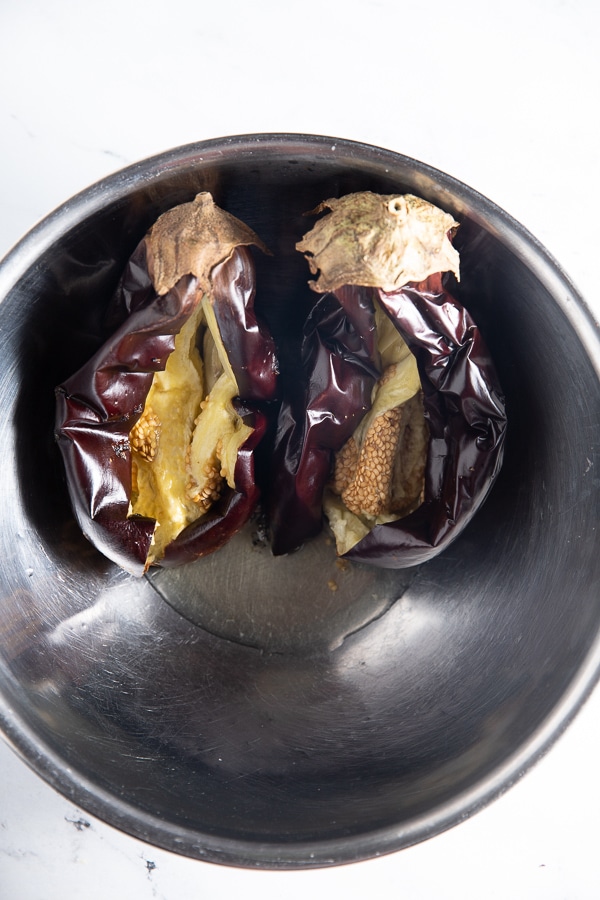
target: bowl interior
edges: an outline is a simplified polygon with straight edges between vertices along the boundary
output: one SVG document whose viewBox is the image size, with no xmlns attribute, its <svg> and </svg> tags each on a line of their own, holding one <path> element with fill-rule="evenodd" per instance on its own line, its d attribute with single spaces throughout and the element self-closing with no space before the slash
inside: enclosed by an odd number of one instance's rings
<svg viewBox="0 0 600 900">
<path fill-rule="evenodd" d="M 572 714 L 595 679 L 598 657 L 600 555 L 597 547 L 599 414 L 598 347 L 574 290 L 542 248 L 497 208 L 451 178 L 396 154 L 329 139 L 262 136 L 184 147 L 108 179 L 51 216 L 12 254 L 20 275 L 0 304 L 0 327 L 4 336 L 0 384 L 2 477 L 0 601 L 0 684 L 5 731 L 41 774 L 92 812 L 144 839 L 193 856 L 242 865 L 305 866 L 347 861 L 406 846 L 460 820 L 520 773 Z M 131 250 L 160 212 L 205 190 L 257 231 L 274 254 L 257 260 L 261 309 L 284 344 L 308 309 L 305 263 L 293 247 L 311 223 L 304 214 L 326 198 L 364 189 L 418 193 L 458 216 L 462 274 L 457 297 L 469 308 L 489 342 L 507 396 L 509 427 L 504 468 L 486 504 L 460 538 L 436 560 L 402 573 L 337 567 L 326 537 L 290 558 L 274 561 L 253 523 L 220 554 L 190 567 L 137 580 L 120 572 L 88 545 L 73 522 L 53 435 L 54 387 L 86 360 L 99 343 L 106 303 Z"/>
</svg>

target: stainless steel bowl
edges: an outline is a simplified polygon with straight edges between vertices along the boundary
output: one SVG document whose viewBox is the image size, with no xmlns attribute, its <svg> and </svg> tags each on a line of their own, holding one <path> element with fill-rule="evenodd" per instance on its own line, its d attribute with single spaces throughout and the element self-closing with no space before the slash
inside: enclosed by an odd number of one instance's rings
<svg viewBox="0 0 600 900">
<path fill-rule="evenodd" d="M 598 677 L 600 662 L 600 555 L 598 545 L 600 410 L 598 333 L 582 301 L 558 265 L 529 233 L 493 204 L 453 178 L 398 154 L 338 139 L 288 135 L 259 135 L 221 139 L 176 149 L 111 176 L 63 205 L 25 237 L 0 267 L 0 441 L 2 502 L 0 512 L 0 714 L 5 737 L 39 774 L 78 805 L 139 838 L 192 857 L 235 865 L 288 868 L 342 863 L 400 849 L 458 823 L 508 787 L 545 751 L 578 709 Z M 255 229 L 275 253 L 258 271 L 275 315 L 292 316 L 298 281 L 307 278 L 303 262 L 292 246 L 307 226 L 303 214 L 325 198 L 359 189 L 416 192 L 458 216 L 463 275 L 459 292 L 489 341 L 507 396 L 510 429 L 503 471 L 487 503 L 461 537 L 436 560 L 410 571 L 385 573 L 358 566 L 340 573 L 325 539 L 282 561 L 245 532 L 211 560 L 137 581 L 119 571 L 86 543 L 73 522 L 53 437 L 54 386 L 85 360 L 97 342 L 97 321 L 128 254 L 158 213 L 204 189 Z"/>
</svg>

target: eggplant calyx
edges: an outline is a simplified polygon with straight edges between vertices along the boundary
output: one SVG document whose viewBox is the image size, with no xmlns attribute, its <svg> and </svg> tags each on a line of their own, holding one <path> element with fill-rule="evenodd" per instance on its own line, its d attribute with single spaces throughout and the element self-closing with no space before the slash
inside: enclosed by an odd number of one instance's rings
<svg viewBox="0 0 600 900">
<path fill-rule="evenodd" d="M 366 191 L 324 201 L 312 212 L 317 213 L 330 210 L 296 246 L 297 250 L 305 254 L 312 274 L 319 273 L 317 279 L 309 282 L 312 289 L 318 292 L 332 291 L 344 285 L 375 287 L 392 292 L 411 282 L 421 282 L 433 273 L 451 271 L 459 278 L 459 256 L 448 236 L 459 226 L 452 216 L 415 195 L 381 195 Z"/>
<path fill-rule="evenodd" d="M 158 218 L 146 237 L 149 273 L 155 290 L 161 296 L 167 294 L 184 275 L 195 275 L 204 293 L 210 291 L 210 276 L 213 269 L 231 256 L 236 247 L 254 245 L 266 253 L 270 252 L 252 229 L 230 214 L 216 206 L 210 192 L 200 192 L 192 202 L 182 204 L 167 211 Z"/>
</svg>

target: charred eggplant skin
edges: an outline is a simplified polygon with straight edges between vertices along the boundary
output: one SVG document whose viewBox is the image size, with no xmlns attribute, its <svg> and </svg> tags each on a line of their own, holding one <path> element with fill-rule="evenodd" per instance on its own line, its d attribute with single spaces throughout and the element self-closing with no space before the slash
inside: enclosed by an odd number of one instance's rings
<svg viewBox="0 0 600 900">
<path fill-rule="evenodd" d="M 130 431 L 140 416 L 155 373 L 163 369 L 174 347 L 175 336 L 188 318 L 195 306 L 197 293 L 192 279 L 186 278 L 164 297 L 154 296 L 136 308 L 99 350 L 81 369 L 56 389 L 56 424 L 55 435 L 64 463 L 71 502 L 76 519 L 86 537 L 108 557 L 133 574 L 142 575 L 155 527 L 155 521 L 142 517 L 128 517 L 132 485 Z M 134 275 L 128 270 L 125 278 L 131 285 Z"/>
<path fill-rule="evenodd" d="M 305 329 L 302 352 L 305 383 L 294 403 L 288 398 L 282 403 L 275 448 L 276 478 L 271 511 L 272 545 L 275 554 L 290 552 L 321 531 L 323 491 L 330 477 L 333 454 L 343 446 L 370 405 L 371 390 L 379 374 L 373 334 L 373 300 L 378 301 L 415 356 L 423 390 L 425 414 L 430 436 L 425 472 L 425 501 L 411 514 L 397 521 L 376 526 L 343 557 L 385 568 L 405 568 L 425 562 L 443 550 L 461 532 L 483 502 L 501 467 L 506 426 L 505 401 L 492 360 L 481 334 L 469 313 L 446 289 L 439 273 L 390 293 L 371 288 L 345 287 L 321 296 L 314 306 Z"/>
<path fill-rule="evenodd" d="M 209 292 L 231 370 L 237 379 L 240 397 L 233 403 L 243 422 L 254 430 L 240 448 L 235 467 L 235 489 L 228 488 L 212 510 L 182 532 L 165 553 L 165 565 L 180 565 L 220 548 L 244 523 L 255 509 L 259 494 L 254 471 L 254 451 L 265 432 L 266 421 L 260 405 L 274 398 L 278 370 L 273 339 L 254 314 L 255 276 L 253 259 L 246 244 L 259 242 L 245 239 L 214 265 L 203 285 L 193 273 L 183 274 L 163 294 L 156 290 L 151 270 L 152 255 L 146 235 L 131 256 L 110 305 L 110 321 L 115 330 L 94 356 L 78 371 L 57 388 L 55 436 L 63 458 L 71 504 L 82 531 L 103 554 L 137 577 L 144 573 L 156 523 L 154 519 L 129 514 L 132 489 L 132 453 L 129 433 L 140 417 L 155 374 L 164 369 L 175 344 L 175 337 L 195 310 L 214 274 L 214 289 Z"/>
<path fill-rule="evenodd" d="M 238 387 L 240 397 L 260 401 L 272 401 L 276 396 L 278 384 L 278 364 L 276 347 L 272 336 L 264 324 L 256 315 L 254 304 L 255 284 L 256 280 L 254 266 L 248 247 L 238 247 L 228 259 L 214 268 L 211 276 L 215 315 L 222 341 L 227 353 Z"/>
<path fill-rule="evenodd" d="M 484 502 L 502 465 L 507 420 L 505 398 L 492 360 L 479 329 L 466 309 L 445 289 L 442 275 L 438 273 L 417 284 L 410 284 L 396 292 L 377 291 L 379 301 L 398 329 L 416 358 L 424 394 L 424 405 L 430 436 L 425 472 L 425 500 L 415 512 L 394 522 L 378 525 L 346 554 L 347 558 L 387 568 L 404 568 L 422 563 L 435 556 L 456 539 Z"/>
<path fill-rule="evenodd" d="M 276 555 L 283 555 L 296 549 L 321 531 L 323 523 L 322 503 L 324 486 L 330 477 L 333 453 L 341 449 L 370 407 L 372 389 L 379 375 L 375 342 L 375 315 L 371 290 L 358 287 L 347 287 L 323 295 L 314 305 L 305 325 L 301 349 L 301 378 L 291 385 L 282 400 L 275 435 L 269 510 L 272 552 Z"/>
</svg>

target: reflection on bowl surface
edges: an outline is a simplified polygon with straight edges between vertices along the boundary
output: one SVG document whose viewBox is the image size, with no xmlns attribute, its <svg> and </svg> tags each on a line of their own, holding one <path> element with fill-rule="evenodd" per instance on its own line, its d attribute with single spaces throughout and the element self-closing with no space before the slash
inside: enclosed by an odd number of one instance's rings
<svg viewBox="0 0 600 900">
<path fill-rule="evenodd" d="M 492 798 L 531 764 L 571 717 L 594 684 L 600 663 L 600 561 L 596 533 L 599 485 L 599 343 L 589 316 L 569 281 L 542 247 L 500 209 L 448 176 L 389 151 L 327 138 L 267 135 L 224 139 L 177 149 L 109 177 L 54 213 L 21 242 L 0 268 L 2 515 L 1 521 L 0 708 L 5 733 L 41 775 L 85 808 L 138 837 L 184 854 L 235 865 L 290 867 L 341 863 L 399 849 L 451 826 Z M 462 223 L 456 240 L 463 260 L 458 299 L 473 313 L 492 351 L 507 398 L 509 425 L 504 467 L 487 503 L 457 541 L 435 560 L 406 572 L 386 572 L 357 565 L 337 570 L 327 540 L 277 562 L 246 531 L 212 559 L 137 580 L 116 569 L 87 543 L 73 522 L 53 435 L 54 388 L 96 349 L 102 313 L 129 253 L 159 213 L 208 189 L 220 205 L 249 224 L 274 252 L 258 263 L 266 314 L 278 328 L 298 324 L 304 311 L 296 300 L 307 271 L 293 244 L 307 228 L 303 214 L 324 199 L 357 190 L 416 193 L 453 213 Z"/>
</svg>

